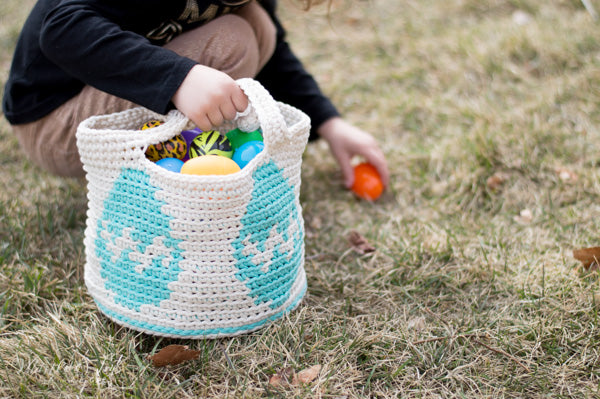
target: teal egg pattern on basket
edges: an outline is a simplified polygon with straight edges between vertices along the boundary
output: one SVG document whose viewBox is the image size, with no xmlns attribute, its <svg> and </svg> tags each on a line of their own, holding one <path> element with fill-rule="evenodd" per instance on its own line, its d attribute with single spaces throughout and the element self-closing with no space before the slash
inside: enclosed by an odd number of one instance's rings
<svg viewBox="0 0 600 399">
<path fill-rule="evenodd" d="M 257 168 L 253 176 L 256 182 L 246 214 L 242 217 L 240 235 L 233 243 L 235 249 L 234 256 L 238 261 L 236 266 L 239 270 L 235 275 L 247 285 L 256 304 L 267 303 L 274 309 L 280 307 L 289 297 L 292 285 L 296 280 L 297 274 L 302 263 L 303 251 L 302 243 L 304 238 L 300 212 L 296 204 L 294 190 L 275 163 L 271 161 Z"/>
<path fill-rule="evenodd" d="M 114 294 L 114 302 L 127 308 L 140 311 L 140 306 L 146 304 L 159 306 L 161 301 L 169 298 L 171 293 L 168 284 L 177 280 L 180 272 L 179 263 L 182 257 L 178 244 L 182 241 L 171 238 L 169 222 L 173 219 L 160 211 L 165 202 L 156 200 L 155 193 L 159 189 L 149 184 L 150 176 L 144 172 L 125 168 L 115 182 L 112 189 L 104 203 L 104 209 L 97 226 L 96 253 L 100 261 L 100 275 L 105 281 L 105 288 Z M 126 213 L 122 211 L 125 206 L 129 209 Z M 147 224 L 147 220 L 152 220 L 152 225 Z M 125 245 L 129 248 L 119 250 Z"/>
<path fill-rule="evenodd" d="M 96 224 L 95 254 L 99 261 L 99 271 L 109 302 L 97 301 L 99 308 L 111 318 L 139 330 L 183 337 L 229 335 L 256 329 L 280 317 L 297 306 L 306 291 L 306 280 L 299 273 L 302 269 L 304 252 L 303 245 L 304 234 L 302 218 L 293 187 L 272 160 L 256 168 L 253 174 L 254 186 L 246 211 L 241 217 L 239 235 L 230 242 L 234 278 L 243 283 L 247 289 L 248 301 L 258 306 L 267 306 L 272 310 L 267 317 L 243 325 L 192 329 L 168 327 L 159 322 L 150 322 L 144 317 L 136 318 L 152 309 L 160 312 L 161 304 L 173 304 L 172 289 L 176 289 L 182 270 L 180 263 L 184 258 L 182 240 L 173 238 L 171 223 L 175 218 L 161 211 L 167 203 L 158 199 L 156 193 L 162 189 L 152 185 L 150 175 L 145 171 L 123 168 L 103 204 L 103 211 Z M 292 286 L 301 282 L 301 288 Z"/>
</svg>

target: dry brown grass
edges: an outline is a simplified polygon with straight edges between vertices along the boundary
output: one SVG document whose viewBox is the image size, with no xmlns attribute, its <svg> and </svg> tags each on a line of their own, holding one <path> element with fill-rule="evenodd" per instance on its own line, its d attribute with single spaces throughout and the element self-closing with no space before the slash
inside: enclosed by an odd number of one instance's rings
<svg viewBox="0 0 600 399">
<path fill-rule="evenodd" d="M 580 1 L 487 0 L 410 1 L 336 1 L 328 15 L 324 7 L 315 7 L 306 15 L 286 1 L 279 6 L 294 48 L 350 121 L 373 133 L 382 143 L 394 175 L 390 189 L 377 204 L 362 203 L 341 188 L 339 172 L 323 144 L 311 144 L 306 152 L 301 197 L 307 229 L 306 251 L 309 292 L 301 307 L 283 320 L 253 334 L 231 339 L 183 342 L 204 352 L 199 361 L 164 370 L 154 369 L 144 355 L 177 340 L 158 340 L 111 325 L 97 312 L 82 283 L 82 240 L 86 202 L 83 182 L 55 178 L 33 167 L 19 151 L 5 121 L 0 124 L 0 326 L 0 397 L 330 397 L 599 397 L 598 273 L 582 272 L 572 257 L 572 248 L 598 245 L 599 218 L 600 28 Z M 15 37 L 31 1 L 4 0 L 0 7 L 0 81 L 5 79 Z M 267 385 L 269 376 L 287 365 L 299 370 L 317 364 L 324 366 L 317 380 L 305 387 L 273 389 Z M 351 251 L 345 236 L 356 229 L 378 248 L 375 254 L 360 256 Z M 496 189 L 487 186 L 486 179 L 499 172 L 507 179 Z M 561 177 L 560 168 L 574 174 L 577 179 Z M 519 216 L 527 208 L 532 218 Z"/>
</svg>

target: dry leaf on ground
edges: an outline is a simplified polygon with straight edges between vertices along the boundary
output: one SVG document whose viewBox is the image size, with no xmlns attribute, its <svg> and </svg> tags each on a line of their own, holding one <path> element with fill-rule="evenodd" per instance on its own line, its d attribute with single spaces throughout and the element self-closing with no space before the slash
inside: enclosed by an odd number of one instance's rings
<svg viewBox="0 0 600 399">
<path fill-rule="evenodd" d="M 155 354 L 147 357 L 155 367 L 163 367 L 169 365 L 175 365 L 198 358 L 201 352 L 194 350 L 190 350 L 188 346 L 180 345 L 168 345 Z"/>
<path fill-rule="evenodd" d="M 375 251 L 375 247 L 371 246 L 365 238 L 361 234 L 356 231 L 351 231 L 348 236 L 348 239 L 354 250 L 359 253 L 362 254 L 370 253 Z"/>
<path fill-rule="evenodd" d="M 321 365 L 314 365 L 297 373 L 293 381 L 293 385 L 306 384 L 310 383 L 317 378 L 319 374 L 321 369 Z"/>
<path fill-rule="evenodd" d="M 507 173 L 499 172 L 495 172 L 492 176 L 488 177 L 487 182 L 486 180 L 487 187 L 491 190 L 497 190 L 508 180 L 509 176 Z"/>
<path fill-rule="evenodd" d="M 271 376 L 269 380 L 269 385 L 275 387 L 289 386 L 296 377 L 296 373 L 292 367 L 286 367 L 281 369 L 276 373 Z"/>
<path fill-rule="evenodd" d="M 600 267 L 600 261 L 599 263 L 600 255 L 600 247 L 591 247 L 589 248 L 585 248 L 573 250 L 573 256 L 582 263 L 584 268 L 587 270 L 598 270 Z"/>
<path fill-rule="evenodd" d="M 296 373 L 292 367 L 286 367 L 281 369 L 270 377 L 269 381 L 269 385 L 276 388 L 281 387 L 294 386 L 298 386 L 301 384 L 309 384 L 317 378 L 321 369 L 321 365 L 315 365 Z"/>
</svg>

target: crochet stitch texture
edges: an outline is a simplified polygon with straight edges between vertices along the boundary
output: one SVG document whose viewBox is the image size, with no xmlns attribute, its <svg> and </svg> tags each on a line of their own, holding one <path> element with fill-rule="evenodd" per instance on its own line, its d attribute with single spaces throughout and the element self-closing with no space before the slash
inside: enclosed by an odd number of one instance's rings
<svg viewBox="0 0 600 399">
<path fill-rule="evenodd" d="M 150 334 L 183 338 L 209 338 L 237 335 L 255 330 L 281 317 L 299 304 L 307 289 L 304 268 L 304 229 L 299 195 L 302 155 L 309 135 L 310 121 L 302 112 L 288 105 L 276 102 L 257 81 L 242 78 L 238 82 L 250 99 L 251 109 L 219 128 L 222 132 L 235 127 L 248 131 L 261 127 L 266 148 L 240 172 L 224 176 L 198 176 L 177 174 L 158 167 L 144 156 L 147 145 L 163 141 L 189 127 L 189 121 L 176 110 L 166 115 L 158 115 L 144 108 L 137 108 L 115 114 L 91 117 L 80 124 L 77 134 L 78 146 L 88 182 L 88 212 L 84 243 L 86 251 L 85 282 L 100 311 L 119 324 Z M 145 120 L 158 118 L 166 121 L 161 126 L 145 131 L 136 130 Z"/>
</svg>

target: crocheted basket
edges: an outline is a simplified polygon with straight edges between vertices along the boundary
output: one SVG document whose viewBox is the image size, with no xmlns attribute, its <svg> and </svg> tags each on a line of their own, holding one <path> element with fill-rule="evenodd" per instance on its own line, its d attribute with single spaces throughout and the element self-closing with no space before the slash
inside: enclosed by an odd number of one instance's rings
<svg viewBox="0 0 600 399">
<path fill-rule="evenodd" d="M 81 123 L 77 132 L 77 143 L 88 182 L 88 208 L 85 235 L 85 283 L 100 311 L 119 324 L 150 334 L 183 338 L 211 338 L 237 335 L 258 329 L 295 308 L 307 290 L 304 263 L 304 228 L 299 196 L 302 155 L 309 135 L 310 121 L 306 115 L 291 106 L 275 101 L 259 83 L 250 79 L 242 79 L 237 82 L 249 98 L 249 109 L 235 120 L 218 128 L 224 133 L 236 127 L 247 132 L 261 126 L 266 148 L 238 173 L 222 176 L 203 176 L 178 174 L 159 167 L 144 156 L 147 147 L 173 137 L 190 126 L 189 120 L 176 110 L 161 116 L 144 108 L 137 108 L 114 114 L 91 117 Z M 143 131 L 137 130 L 148 119 L 162 119 L 165 124 Z"/>
</svg>

